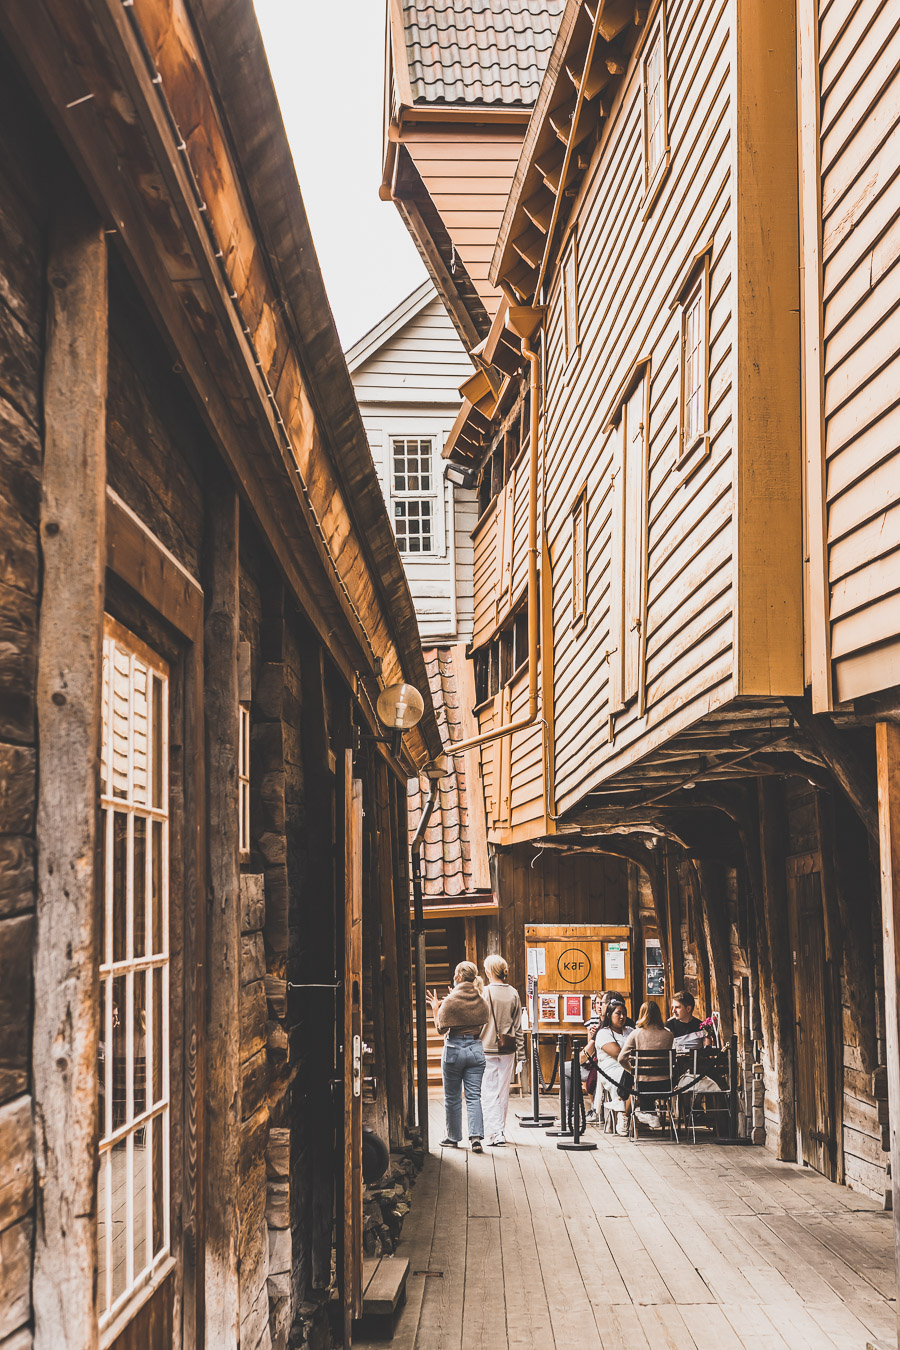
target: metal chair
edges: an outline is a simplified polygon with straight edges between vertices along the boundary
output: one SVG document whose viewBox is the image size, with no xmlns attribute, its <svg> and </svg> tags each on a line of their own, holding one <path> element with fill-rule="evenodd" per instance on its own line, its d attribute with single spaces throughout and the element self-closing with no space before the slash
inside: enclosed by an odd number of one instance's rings
<svg viewBox="0 0 900 1350">
<path fill-rule="evenodd" d="M 689 1107 L 687 1115 L 688 1125 L 691 1130 L 692 1142 L 696 1142 L 697 1119 L 700 1109 L 705 1117 L 725 1115 L 731 1121 L 732 1077 L 733 1067 L 732 1057 L 726 1049 L 701 1048 L 690 1052 L 690 1082 L 679 1090 L 680 1094 L 688 1099 Z M 716 1084 L 715 1090 L 701 1087 L 705 1079 Z M 709 1098 L 715 1098 L 718 1105 L 711 1106 L 707 1103 Z"/>
<path fill-rule="evenodd" d="M 662 1103 L 671 1137 L 679 1143 L 677 1127 L 671 1106 L 672 1100 L 677 1094 L 674 1077 L 676 1056 L 674 1050 L 642 1050 L 635 1047 L 633 1054 L 634 1064 L 632 1098 L 639 1103 L 642 1096 L 650 1097 L 658 1109 Z M 631 1136 L 636 1143 L 639 1139 L 637 1106 L 631 1112 Z M 653 1086 L 649 1092 L 641 1088 L 642 1082 Z"/>
</svg>

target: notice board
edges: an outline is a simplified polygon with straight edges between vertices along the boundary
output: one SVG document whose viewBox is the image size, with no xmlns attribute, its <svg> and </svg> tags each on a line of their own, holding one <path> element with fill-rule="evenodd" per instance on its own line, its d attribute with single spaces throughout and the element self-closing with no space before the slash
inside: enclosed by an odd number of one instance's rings
<svg viewBox="0 0 900 1350">
<path fill-rule="evenodd" d="M 538 1018 L 540 1031 L 560 1030 L 571 1033 L 582 1030 L 589 1013 L 591 997 L 605 990 L 622 994 L 631 1015 L 634 1011 L 632 994 L 633 948 L 631 927 L 626 925 L 540 925 L 525 925 L 526 962 L 530 980 L 537 980 Z"/>
</svg>

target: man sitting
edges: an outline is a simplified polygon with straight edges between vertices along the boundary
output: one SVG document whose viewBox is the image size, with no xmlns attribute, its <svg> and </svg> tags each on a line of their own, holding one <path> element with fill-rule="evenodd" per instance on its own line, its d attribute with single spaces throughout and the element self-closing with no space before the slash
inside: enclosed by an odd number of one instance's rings
<svg viewBox="0 0 900 1350">
<path fill-rule="evenodd" d="M 703 1042 L 700 1020 L 694 1014 L 695 999 L 689 991 L 683 990 L 673 994 L 672 1007 L 673 1016 L 665 1023 L 667 1029 L 672 1032 L 677 1050 L 688 1050 L 702 1046 Z"/>
</svg>

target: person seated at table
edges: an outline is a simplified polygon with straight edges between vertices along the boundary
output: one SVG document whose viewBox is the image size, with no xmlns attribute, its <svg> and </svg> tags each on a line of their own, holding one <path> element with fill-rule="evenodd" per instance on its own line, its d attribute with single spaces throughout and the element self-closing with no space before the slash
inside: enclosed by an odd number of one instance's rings
<svg viewBox="0 0 900 1350">
<path fill-rule="evenodd" d="M 616 1133 L 627 1137 L 629 1125 L 629 1101 L 633 1081 L 631 1075 L 619 1060 L 622 1048 L 633 1030 L 627 1023 L 627 1011 L 625 1003 L 621 996 L 614 994 L 608 1000 L 606 1013 L 595 1036 L 595 1045 L 598 1067 L 598 1104 L 600 1091 L 604 1089 L 608 1092 L 607 1105 L 616 1115 Z"/>
<path fill-rule="evenodd" d="M 672 1049 L 675 1039 L 670 1029 L 663 1024 L 662 1015 L 657 1004 L 651 1001 L 642 1003 L 634 1031 L 630 1033 L 622 1047 L 620 1057 L 627 1060 L 630 1051 L 667 1051 Z M 637 1120 L 653 1128 L 662 1128 L 656 1106 L 656 1098 L 671 1091 L 671 1082 L 667 1080 L 655 1080 L 641 1073 L 635 1082 L 634 1093 L 637 1099 L 635 1106 Z"/>
<path fill-rule="evenodd" d="M 586 1042 L 580 1052 L 580 1076 L 583 1089 L 593 1096 L 596 1085 L 596 1066 L 595 1035 L 601 1021 L 604 1002 L 608 997 L 605 990 L 598 995 L 592 996 L 589 1014 L 584 1023 Z M 567 1098 L 571 1093 L 571 1061 L 567 1059 L 562 1069 L 566 1079 Z M 597 1114 L 592 1108 L 587 1114 L 587 1123 L 597 1123 Z"/>
<path fill-rule="evenodd" d="M 701 1022 L 694 1014 L 695 999 L 689 991 L 683 990 L 675 993 L 672 1000 L 672 1016 L 665 1024 L 675 1039 L 675 1049 L 682 1050 L 698 1048 L 703 1045 Z M 687 1037 L 691 1037 L 689 1041 L 683 1041 Z"/>
</svg>

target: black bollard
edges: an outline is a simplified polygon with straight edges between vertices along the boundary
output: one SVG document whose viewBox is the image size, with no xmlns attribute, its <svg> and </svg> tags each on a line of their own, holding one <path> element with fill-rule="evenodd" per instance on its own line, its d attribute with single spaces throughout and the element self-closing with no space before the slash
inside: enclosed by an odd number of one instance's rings
<svg viewBox="0 0 900 1350">
<path fill-rule="evenodd" d="M 559 1089 L 560 1109 L 559 1127 L 545 1131 L 548 1137 L 572 1137 L 572 1130 L 568 1128 L 567 1111 L 566 1086 L 564 1069 L 565 1065 L 566 1035 L 561 1033 L 558 1038 Z M 573 1077 L 570 1081 L 572 1085 L 571 1090 L 574 1094 L 574 1075 L 575 1069 L 573 1064 Z"/>
<path fill-rule="evenodd" d="M 540 1080 L 538 1035 L 535 1021 L 533 1021 L 531 1032 L 532 1055 L 531 1060 L 532 1092 L 532 1114 L 528 1116 L 518 1116 L 519 1123 L 522 1128 L 538 1128 L 552 1124 L 554 1117 L 546 1114 L 541 1114 L 539 1095 L 539 1084 Z"/>
<path fill-rule="evenodd" d="M 571 1139 L 561 1139 L 557 1144 L 558 1149 L 573 1151 L 591 1151 L 597 1148 L 596 1142 L 581 1140 L 581 1121 L 584 1110 L 583 1097 L 580 1080 L 580 1044 L 577 1038 L 573 1038 L 572 1052 L 571 1095 L 569 1109 L 569 1115 L 572 1125 Z"/>
</svg>

